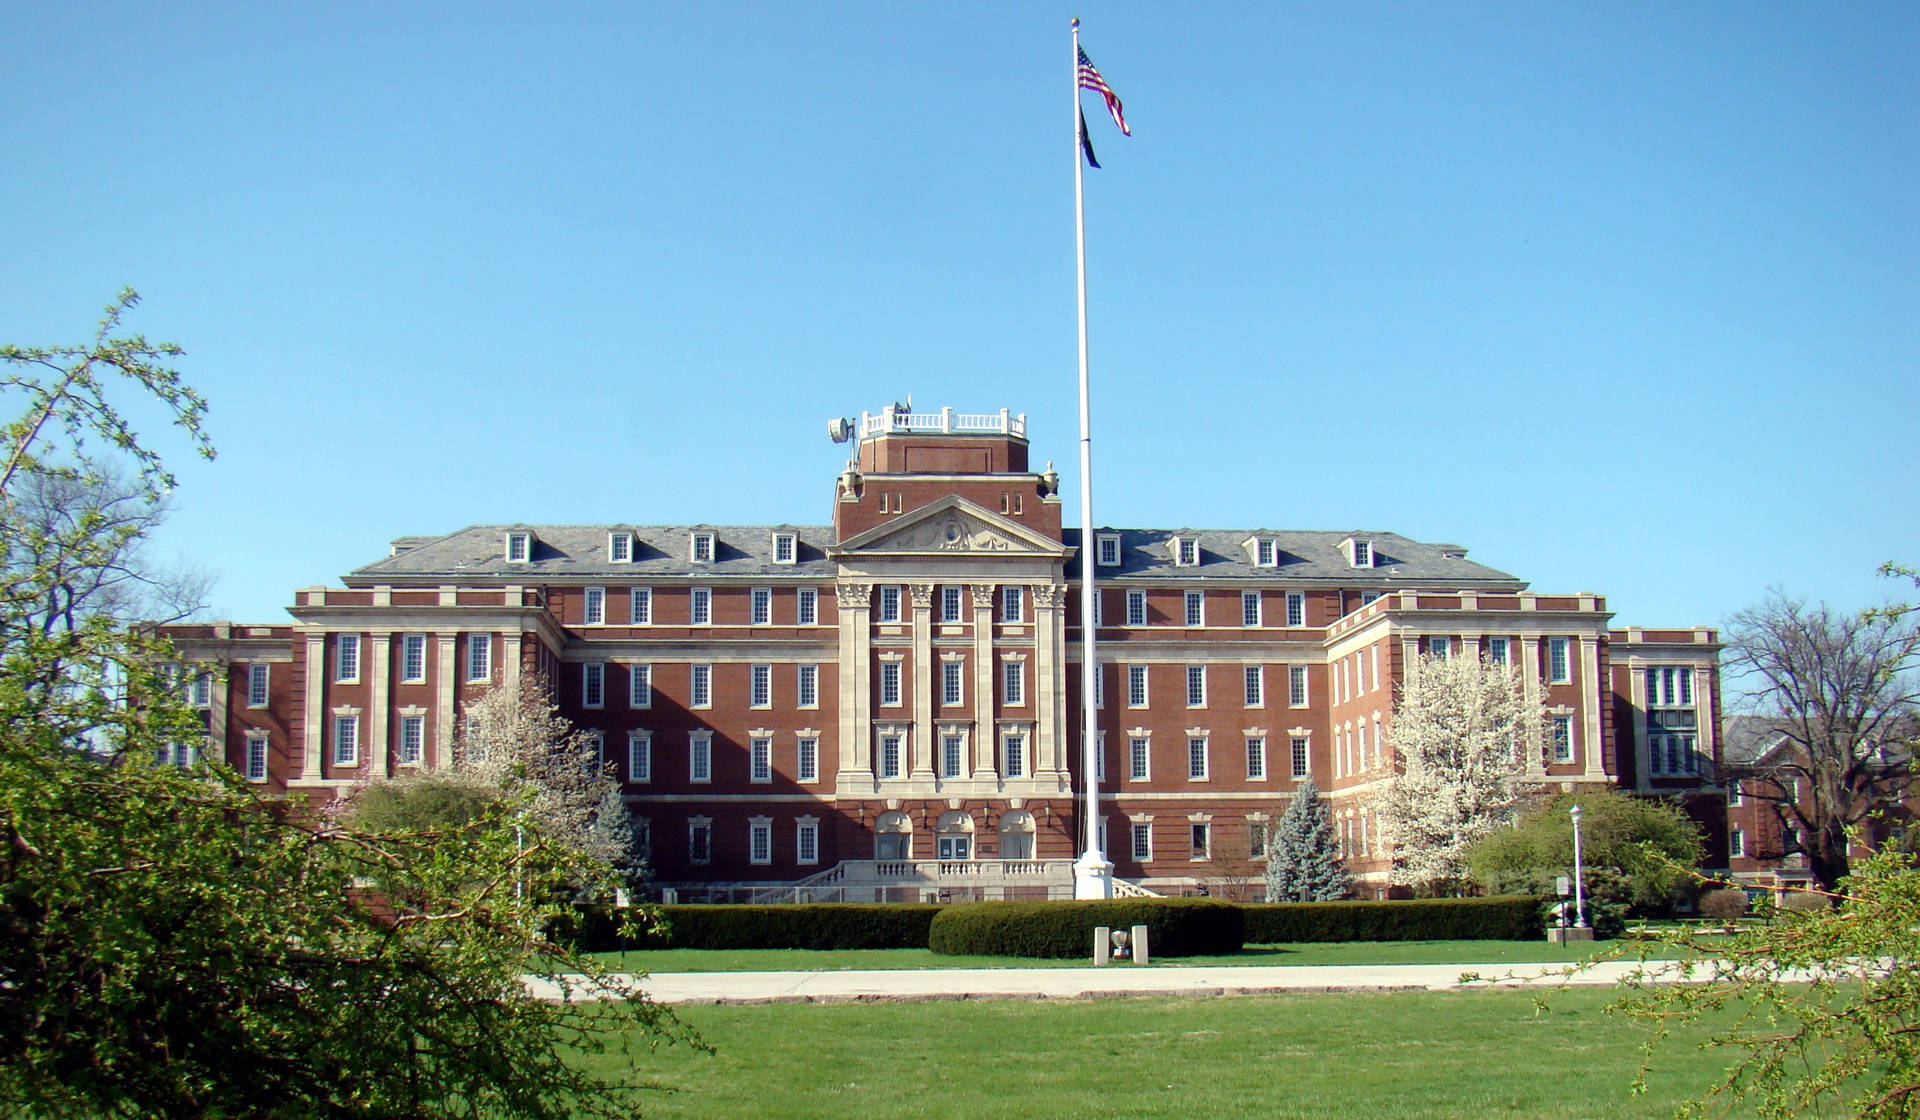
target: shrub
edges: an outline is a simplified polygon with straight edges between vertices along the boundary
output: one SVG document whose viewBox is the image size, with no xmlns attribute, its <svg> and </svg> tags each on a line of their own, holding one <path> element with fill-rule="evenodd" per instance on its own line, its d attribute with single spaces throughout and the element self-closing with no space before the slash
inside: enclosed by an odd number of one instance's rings
<svg viewBox="0 0 1920 1120">
<path fill-rule="evenodd" d="M 1744 891 L 1736 889 L 1714 889 L 1700 894 L 1698 905 L 1701 914 L 1706 918 L 1725 923 L 1734 922 L 1748 911 L 1748 898 Z"/>
<path fill-rule="evenodd" d="M 1809 891 L 1788 890 L 1777 904 L 1779 909 L 1806 913 L 1823 912 L 1832 909 L 1832 902 L 1827 896 Z"/>
<path fill-rule="evenodd" d="M 1257 904 L 1244 907 L 1247 943 L 1431 940 L 1530 940 L 1542 937 L 1541 898 L 1534 896 L 1501 896 L 1486 898 Z"/>
<path fill-rule="evenodd" d="M 1128 928 L 1138 924 L 1149 927 L 1149 957 L 1234 953 L 1243 946 L 1244 919 L 1241 907 L 1216 899 L 1128 899 L 1094 901 L 986 902 L 948 906 L 932 920 L 927 946 L 938 954 L 1070 958 L 1091 956 L 1095 927 Z"/>
<path fill-rule="evenodd" d="M 829 950 L 927 947 L 929 926 L 941 906 L 889 904 L 816 904 L 808 905 L 669 905 L 649 908 L 659 919 L 634 938 L 622 933 L 619 911 L 606 907 L 582 907 L 578 924 L 555 935 L 586 951 L 675 948 L 714 949 L 804 949 Z"/>
</svg>

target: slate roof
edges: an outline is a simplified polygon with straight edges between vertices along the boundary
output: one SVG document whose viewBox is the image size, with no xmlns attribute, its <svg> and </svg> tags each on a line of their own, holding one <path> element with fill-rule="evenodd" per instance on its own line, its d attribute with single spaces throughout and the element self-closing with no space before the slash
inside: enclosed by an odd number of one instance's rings
<svg viewBox="0 0 1920 1120">
<path fill-rule="evenodd" d="M 474 525 L 443 536 L 409 536 L 394 540 L 395 554 L 354 570 L 345 583 L 501 581 L 691 575 L 831 577 L 837 568 L 824 552 L 835 543 L 831 526 L 778 526 L 659 525 Z M 1121 538 L 1121 566 L 1098 568 L 1099 577 L 1242 582 L 1268 581 L 1345 583 L 1376 580 L 1386 586 L 1433 580 L 1462 587 L 1491 585 L 1501 590 L 1521 590 L 1526 584 L 1515 576 L 1465 559 L 1460 546 L 1417 542 L 1394 533 L 1365 531 L 1101 529 L 1097 533 L 1118 532 Z M 507 563 L 504 546 L 508 531 L 530 531 L 536 541 L 526 563 Z M 1279 564 L 1274 567 L 1255 566 L 1244 543 L 1255 536 L 1277 541 Z M 715 533 L 716 555 L 712 563 L 694 564 L 689 559 L 690 535 L 697 530 Z M 1375 563 L 1369 570 L 1350 567 L 1342 542 L 1351 538 L 1371 540 Z M 608 559 L 608 535 L 614 531 L 631 531 L 635 540 L 633 561 L 618 564 Z M 777 531 L 796 533 L 799 548 L 795 564 L 773 563 L 772 534 Z M 1171 542 L 1173 536 L 1196 537 L 1200 545 L 1198 565 L 1174 565 Z M 1065 544 L 1077 550 L 1081 531 L 1073 527 L 1064 531 Z M 1068 562 L 1067 575 L 1078 576 L 1078 559 Z"/>
</svg>

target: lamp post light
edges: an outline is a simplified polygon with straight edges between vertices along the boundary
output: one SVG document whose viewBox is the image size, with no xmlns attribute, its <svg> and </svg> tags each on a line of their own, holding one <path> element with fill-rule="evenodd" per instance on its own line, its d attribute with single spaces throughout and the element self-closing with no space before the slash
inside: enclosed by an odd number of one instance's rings
<svg viewBox="0 0 1920 1120">
<path fill-rule="evenodd" d="M 1581 830 L 1580 825 L 1582 813 L 1581 807 L 1576 803 L 1570 810 L 1573 833 L 1573 846 L 1574 872 L 1573 885 L 1576 908 L 1576 928 L 1588 928 L 1584 908 Z"/>
</svg>

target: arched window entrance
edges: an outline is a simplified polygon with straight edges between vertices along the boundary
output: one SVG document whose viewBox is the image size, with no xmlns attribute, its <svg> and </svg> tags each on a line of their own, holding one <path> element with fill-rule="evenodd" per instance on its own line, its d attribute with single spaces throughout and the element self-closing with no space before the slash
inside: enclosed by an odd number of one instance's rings
<svg viewBox="0 0 1920 1120">
<path fill-rule="evenodd" d="M 959 811 L 950 811 L 942 815 L 938 823 L 937 844 L 937 854 L 940 861 L 965 861 L 973 858 L 973 838 L 974 822 L 969 814 Z"/>
<path fill-rule="evenodd" d="M 903 861 L 911 859 L 911 821 L 905 813 L 894 811 L 882 814 L 877 820 L 875 826 L 875 859 L 881 861 Z"/>
<path fill-rule="evenodd" d="M 1034 858 L 1035 836 L 1036 827 L 1032 814 L 1024 810 L 1014 810 L 1003 814 L 1000 823 L 1000 858 L 1008 860 L 1030 860 Z"/>
</svg>

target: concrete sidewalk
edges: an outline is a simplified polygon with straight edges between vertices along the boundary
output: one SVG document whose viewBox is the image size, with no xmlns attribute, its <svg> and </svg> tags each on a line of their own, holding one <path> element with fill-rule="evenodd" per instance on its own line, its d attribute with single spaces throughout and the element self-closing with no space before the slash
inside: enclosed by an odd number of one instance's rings
<svg viewBox="0 0 1920 1120">
<path fill-rule="evenodd" d="M 638 989 L 657 1002 L 670 1004 L 863 1001 L 929 999 L 1076 999 L 1159 995 L 1214 996 L 1289 991 L 1449 990 L 1470 987 L 1547 987 L 1565 984 L 1604 986 L 1642 968 L 1637 962 L 1617 961 L 1592 965 L 1569 977 L 1561 973 L 1568 966 L 1555 964 L 1483 964 L 1347 966 L 1184 966 L 1047 968 L 671 973 L 646 975 L 637 982 Z M 599 999 L 583 982 L 566 992 L 551 982 L 529 981 L 534 992 L 544 998 Z M 618 977 L 614 990 L 633 985 L 632 977 Z"/>
</svg>

